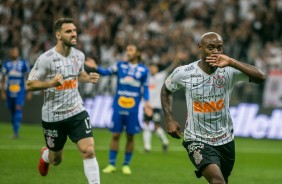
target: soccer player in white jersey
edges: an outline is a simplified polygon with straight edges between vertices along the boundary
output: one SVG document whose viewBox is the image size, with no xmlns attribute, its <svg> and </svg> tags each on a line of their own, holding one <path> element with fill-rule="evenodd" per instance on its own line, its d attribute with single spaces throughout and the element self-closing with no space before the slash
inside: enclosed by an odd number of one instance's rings
<svg viewBox="0 0 282 184">
<path fill-rule="evenodd" d="M 44 90 L 44 103 L 42 109 L 42 123 L 43 131 L 47 147 L 41 148 L 41 155 L 38 166 L 38 170 L 42 176 L 46 176 L 49 168 L 49 164 L 58 165 L 61 163 L 62 159 L 63 148 L 68 136 L 77 146 L 83 159 L 84 171 L 89 184 L 100 184 L 99 166 L 95 156 L 94 147 L 94 140 L 88 114 L 85 110 L 81 97 L 78 91 L 78 82 L 86 82 L 97 83 L 99 76 L 96 72 L 88 74 L 84 71 L 84 65 L 85 57 L 82 52 L 74 48 L 77 42 L 77 31 L 72 19 L 66 18 L 59 18 L 54 24 L 54 30 L 57 41 L 56 46 L 42 54 L 37 60 L 28 78 L 26 86 L 28 91 Z"/>
<path fill-rule="evenodd" d="M 221 36 L 213 32 L 208 32 L 203 35 L 198 46 L 200 54 L 200 60 L 194 62 L 190 64 L 176 68 L 172 74 L 166 80 L 161 91 L 161 97 L 162 107 L 165 115 L 167 131 L 173 138 L 181 139 L 180 125 L 175 120 L 172 113 L 172 108 L 173 100 L 172 93 L 184 87 L 187 106 L 187 118 L 184 130 L 184 136 L 183 145 L 186 149 L 189 157 L 192 162 L 197 169 L 195 172 L 197 177 L 204 176 L 210 184 L 223 184 L 228 183 L 228 178 L 231 173 L 235 160 L 234 132 L 233 125 L 229 109 L 229 103 L 230 97 L 234 84 L 239 81 L 246 81 L 257 83 L 265 82 L 265 74 L 255 67 L 251 65 L 238 61 L 223 54 L 223 40 Z"/>
<path fill-rule="evenodd" d="M 153 113 L 149 115 L 148 116 L 145 112 L 144 114 L 143 135 L 143 140 L 144 148 L 145 152 L 149 152 L 151 151 L 151 147 L 152 131 L 150 127 L 150 122 L 154 122 L 154 130 L 155 132 L 162 142 L 162 148 L 165 153 L 167 151 L 169 142 L 167 138 L 166 133 L 161 126 L 162 115 L 163 116 L 160 98 L 160 94 L 162 86 L 169 73 L 173 71 L 180 63 L 180 61 L 186 60 L 188 56 L 184 53 L 180 52 L 178 53 L 177 53 L 175 58 L 171 64 L 165 69 L 161 71 L 159 71 L 159 67 L 156 63 L 152 63 L 149 65 L 149 69 L 150 73 L 148 81 L 149 87 L 149 97 L 150 95 L 149 103 L 153 111 Z"/>
</svg>

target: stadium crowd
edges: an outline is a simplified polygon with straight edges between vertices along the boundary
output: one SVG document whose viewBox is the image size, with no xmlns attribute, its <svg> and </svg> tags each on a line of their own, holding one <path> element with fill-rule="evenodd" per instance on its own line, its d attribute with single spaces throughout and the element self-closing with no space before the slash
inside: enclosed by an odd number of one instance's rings
<svg viewBox="0 0 282 184">
<path fill-rule="evenodd" d="M 189 62 L 194 61 L 198 58 L 197 53 L 197 47 L 194 43 L 199 41 L 202 34 L 208 31 L 214 31 L 222 35 L 225 45 L 225 54 L 242 61 L 258 66 L 267 72 L 270 67 L 282 68 L 282 1 L 276 0 L 199 0 L 195 1 L 181 0 L 102 0 L 70 0 L 66 1 L 48 0 L 1 0 L 0 7 L 0 58 L 2 62 L 7 56 L 6 49 L 14 45 L 19 46 L 22 57 L 28 60 L 32 66 L 38 56 L 55 45 L 52 28 L 54 20 L 60 17 L 71 17 L 77 20 L 79 41 L 78 47 L 88 56 L 95 58 L 100 65 L 107 66 L 124 57 L 124 49 L 128 43 L 135 42 L 142 50 L 143 62 L 148 64 L 152 62 L 157 63 L 161 69 L 169 65 L 176 53 L 183 50 L 188 54 Z M 255 87 L 250 84 L 237 85 L 234 93 L 238 101 L 249 102 L 260 102 L 263 86 Z M 83 95 L 90 96 L 101 93 L 114 93 L 114 85 L 112 78 L 104 78 L 94 88 L 92 84 L 83 86 Z"/>
</svg>

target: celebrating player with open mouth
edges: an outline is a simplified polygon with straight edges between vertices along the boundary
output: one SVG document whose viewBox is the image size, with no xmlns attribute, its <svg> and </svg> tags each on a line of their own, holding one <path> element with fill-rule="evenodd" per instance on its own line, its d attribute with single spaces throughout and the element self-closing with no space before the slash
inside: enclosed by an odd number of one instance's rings
<svg viewBox="0 0 282 184">
<path fill-rule="evenodd" d="M 57 43 L 55 47 L 42 54 L 37 60 L 29 76 L 26 86 L 28 91 L 44 90 L 44 102 L 42 110 L 42 121 L 43 131 L 47 147 L 42 148 L 42 155 L 39 162 L 38 168 L 41 175 L 46 176 L 49 168 L 49 164 L 58 165 L 61 163 L 62 159 L 63 148 L 68 136 L 77 146 L 83 158 L 84 170 L 86 176 L 89 184 L 100 184 L 99 166 L 95 156 L 94 147 L 94 140 L 88 114 L 85 110 L 82 99 L 78 91 L 78 82 L 88 82 L 97 83 L 99 76 L 97 73 L 91 73 L 88 75 L 84 70 L 84 65 L 85 57 L 83 53 L 72 47 L 76 45 L 77 31 L 72 19 L 64 18 L 60 18 L 54 24 L 54 31 L 57 39 Z"/>
</svg>

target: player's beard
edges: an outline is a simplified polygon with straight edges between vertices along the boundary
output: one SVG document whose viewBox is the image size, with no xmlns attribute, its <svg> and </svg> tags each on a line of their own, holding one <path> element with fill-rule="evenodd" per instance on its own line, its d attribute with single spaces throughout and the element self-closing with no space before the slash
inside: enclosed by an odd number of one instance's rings
<svg viewBox="0 0 282 184">
<path fill-rule="evenodd" d="M 77 46 L 76 45 L 76 38 L 73 37 L 69 39 L 70 40 L 63 38 L 62 39 L 63 44 L 69 47 Z M 72 43 L 72 40 L 75 39 L 75 43 Z"/>
</svg>

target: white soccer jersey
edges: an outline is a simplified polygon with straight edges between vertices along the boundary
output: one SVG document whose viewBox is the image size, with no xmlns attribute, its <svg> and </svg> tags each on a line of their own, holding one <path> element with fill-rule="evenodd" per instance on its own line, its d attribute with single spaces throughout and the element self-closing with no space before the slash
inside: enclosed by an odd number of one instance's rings
<svg viewBox="0 0 282 184">
<path fill-rule="evenodd" d="M 150 75 L 149 78 L 149 103 L 152 108 L 162 109 L 160 98 L 160 94 L 162 86 L 167 76 L 167 72 L 165 69 L 164 71 L 156 73 L 155 75 Z"/>
<path fill-rule="evenodd" d="M 248 81 L 249 77 L 238 70 L 231 67 L 218 68 L 212 75 L 208 75 L 198 67 L 199 60 L 190 64 L 176 68 L 172 74 L 166 79 L 165 83 L 168 90 L 175 92 L 181 88 L 185 88 L 185 93 L 188 113 L 184 132 L 184 141 L 200 141 L 212 145 L 221 145 L 229 142 L 234 139 L 232 119 L 229 110 L 229 102 L 231 93 L 235 83 L 239 81 Z"/>
<path fill-rule="evenodd" d="M 63 85 L 56 87 L 49 88 L 44 90 L 44 103 L 42 109 L 42 117 L 43 121 L 50 122 L 55 122 L 60 121 L 75 115 L 85 110 L 81 97 L 78 91 L 78 76 L 84 69 L 84 63 L 85 57 L 83 53 L 75 48 L 71 48 L 69 56 L 65 57 L 56 51 L 54 47 L 48 51 L 44 53 L 39 57 L 31 71 L 28 80 L 32 80 L 49 81 L 54 78 L 55 74 L 62 74 L 64 79 Z"/>
</svg>

